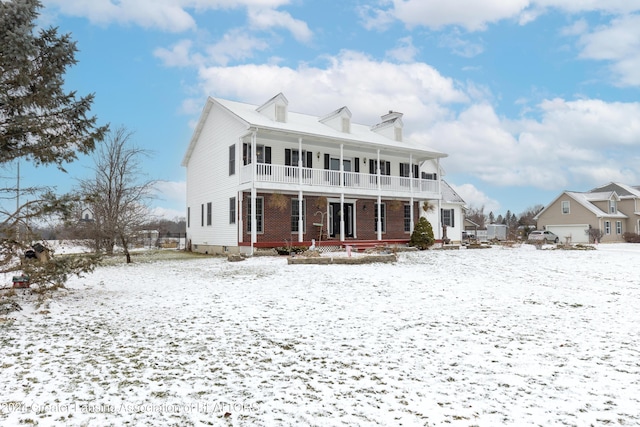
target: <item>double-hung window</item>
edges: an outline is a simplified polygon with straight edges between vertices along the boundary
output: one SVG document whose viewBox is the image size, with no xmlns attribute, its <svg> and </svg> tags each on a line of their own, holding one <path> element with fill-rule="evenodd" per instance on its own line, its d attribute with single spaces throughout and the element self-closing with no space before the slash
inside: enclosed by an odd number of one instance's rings
<svg viewBox="0 0 640 427">
<path fill-rule="evenodd" d="M 404 214 L 404 232 L 410 232 L 411 230 L 411 205 L 407 204 L 403 204 Z"/>
<path fill-rule="evenodd" d="M 302 200 L 302 212 L 300 212 L 299 207 L 299 199 L 292 199 L 291 208 L 291 229 L 292 233 L 299 233 L 299 224 L 300 216 L 302 216 L 303 229 L 302 232 L 306 232 L 306 205 L 305 200 Z"/>
<path fill-rule="evenodd" d="M 621 235 L 622 233 L 622 221 L 616 221 L 616 234 Z"/>
<path fill-rule="evenodd" d="M 231 145 L 230 147 L 229 145 L 229 176 L 234 175 L 235 173 L 235 157 L 236 159 L 235 152 L 235 145 Z"/>
<path fill-rule="evenodd" d="M 256 233 L 263 233 L 263 211 L 264 201 L 263 197 L 256 197 Z M 248 199 L 247 210 L 247 232 L 252 232 L 252 206 L 251 199 Z"/>
<path fill-rule="evenodd" d="M 570 212 L 570 202 L 568 201 L 562 201 L 561 204 L 561 211 L 563 215 L 565 214 L 569 214 Z"/>
<path fill-rule="evenodd" d="M 447 226 L 449 227 L 453 227 L 455 226 L 455 222 L 454 209 L 441 209 L 441 220 L 442 224 Z"/>
<path fill-rule="evenodd" d="M 236 199 L 237 198 L 233 197 L 229 199 L 229 224 L 235 224 L 236 222 Z"/>
</svg>

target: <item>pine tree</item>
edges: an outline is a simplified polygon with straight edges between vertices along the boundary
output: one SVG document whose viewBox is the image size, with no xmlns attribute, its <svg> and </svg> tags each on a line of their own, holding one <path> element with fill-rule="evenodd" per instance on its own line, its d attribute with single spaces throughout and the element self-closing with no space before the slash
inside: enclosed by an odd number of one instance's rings
<svg viewBox="0 0 640 427">
<path fill-rule="evenodd" d="M 432 226 L 428 220 L 424 217 L 420 217 L 415 227 L 410 239 L 409 246 L 416 247 L 421 250 L 426 250 L 435 243 L 435 240 L 433 231 Z"/>
<path fill-rule="evenodd" d="M 107 127 L 96 127 L 96 117 L 87 116 L 94 98 L 93 94 L 77 99 L 74 91 L 64 92 L 64 74 L 69 66 L 76 64 L 75 54 L 77 49 L 69 34 L 59 35 L 56 28 L 43 29 L 34 34 L 37 11 L 42 6 L 39 0 L 0 1 L 0 142 L 1 162 L 6 163 L 18 159 L 28 159 L 37 165 L 55 164 L 62 169 L 63 163 L 75 160 L 78 153 L 86 154 L 92 151 L 96 143 L 104 137 Z"/>
<path fill-rule="evenodd" d="M 36 30 L 35 22 L 42 4 L 37 0 L 0 0 L 0 167 L 15 161 L 31 162 L 35 165 L 55 165 L 64 172 L 64 164 L 77 159 L 78 153 L 85 154 L 92 152 L 96 144 L 103 139 L 108 127 L 96 125 L 97 119 L 89 114 L 94 95 L 77 98 L 74 91 L 64 91 L 64 76 L 68 67 L 76 64 L 75 55 L 77 49 L 69 34 L 59 35 L 56 28 Z M 62 285 L 69 275 L 89 271 L 95 266 L 96 258 L 88 257 L 48 258 L 38 262 L 20 263 L 20 254 L 30 247 L 35 238 L 28 225 L 51 215 L 64 217 L 70 215 L 73 199 L 69 196 L 57 196 L 45 188 L 22 189 L 19 193 L 16 184 L 0 185 L 0 198 L 9 199 L 18 194 L 28 194 L 28 200 L 15 207 L 15 212 L 0 205 L 0 272 L 15 272 L 30 275 L 32 283 Z"/>
</svg>

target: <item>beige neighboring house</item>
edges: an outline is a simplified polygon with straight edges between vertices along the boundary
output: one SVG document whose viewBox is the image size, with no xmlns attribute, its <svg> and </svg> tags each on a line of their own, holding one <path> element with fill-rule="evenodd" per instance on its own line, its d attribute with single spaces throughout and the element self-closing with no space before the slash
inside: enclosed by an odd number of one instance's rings
<svg viewBox="0 0 640 427">
<path fill-rule="evenodd" d="M 599 229 L 602 233 L 601 242 L 624 242 L 623 235 L 626 232 L 640 233 L 640 186 L 632 186 L 624 184 L 611 182 L 611 183 L 595 188 L 587 192 L 572 192 L 566 191 L 561 194 L 533 218 L 537 221 L 537 228 L 548 230 L 559 236 L 562 242 L 569 238 L 572 243 L 589 243 L 589 229 Z"/>
</svg>

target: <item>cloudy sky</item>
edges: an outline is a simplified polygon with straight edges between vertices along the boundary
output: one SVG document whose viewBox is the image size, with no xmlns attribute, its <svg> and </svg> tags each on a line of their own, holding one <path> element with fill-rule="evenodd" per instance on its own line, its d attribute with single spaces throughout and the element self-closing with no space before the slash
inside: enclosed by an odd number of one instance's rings
<svg viewBox="0 0 640 427">
<path fill-rule="evenodd" d="M 58 26 L 61 32 L 71 32 L 79 47 L 78 64 L 68 72 L 67 85 L 81 94 L 95 93 L 94 114 L 113 127 L 124 126 L 135 132 L 134 141 L 155 154 L 146 162 L 148 177 L 161 180 L 158 210 L 171 217 L 184 215 L 185 170 L 179 165 L 207 95 L 259 104 L 283 91 L 292 111 L 323 115 L 345 105 L 351 110 L 355 122 L 373 125 L 388 109 L 404 113 L 405 132 L 420 144 L 450 154 L 442 163 L 446 178 L 471 207 L 485 206 L 485 213 L 521 212 L 534 205 L 548 203 L 562 190 L 584 191 L 611 181 L 640 185 L 640 0 L 340 0 L 44 0 L 40 24 Z M 64 191 L 70 181 L 89 173 L 90 159 L 84 159 L 65 175 L 58 173 L 47 179 Z"/>
</svg>

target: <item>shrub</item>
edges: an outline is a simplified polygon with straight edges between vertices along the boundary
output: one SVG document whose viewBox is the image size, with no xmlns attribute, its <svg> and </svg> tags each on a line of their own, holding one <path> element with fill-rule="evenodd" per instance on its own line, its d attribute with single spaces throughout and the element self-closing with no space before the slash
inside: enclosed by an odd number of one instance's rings
<svg viewBox="0 0 640 427">
<path fill-rule="evenodd" d="M 627 232 L 623 233 L 623 238 L 626 242 L 631 243 L 640 243 L 640 235 L 630 232 Z"/>
<path fill-rule="evenodd" d="M 409 244 L 410 246 L 415 247 L 421 250 L 426 250 L 435 243 L 434 233 L 431 225 L 429 221 L 424 217 L 420 217 L 420 218 L 411 236 Z"/>
</svg>

